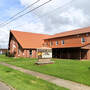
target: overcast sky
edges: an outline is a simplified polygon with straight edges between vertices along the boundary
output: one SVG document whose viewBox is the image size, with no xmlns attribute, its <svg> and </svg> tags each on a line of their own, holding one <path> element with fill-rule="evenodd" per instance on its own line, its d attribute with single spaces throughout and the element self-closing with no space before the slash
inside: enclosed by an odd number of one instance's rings
<svg viewBox="0 0 90 90">
<path fill-rule="evenodd" d="M 21 31 L 30 32 L 40 33 L 49 34 L 53 34 L 66 31 L 72 30 L 76 29 L 90 26 L 90 9 L 89 11 L 90 5 L 90 0 L 52 0 L 52 1 L 40 8 L 26 15 L 21 18 L 18 19 L 4 27 L 0 27 L 0 47 L 6 47 L 8 46 L 9 32 L 12 29 Z M 0 0 L 0 23 L 5 22 L 11 17 L 21 10 L 22 10 L 29 5 L 33 3 L 38 0 Z M 49 0 L 42 0 L 35 5 L 29 9 L 26 11 L 28 11 L 47 1 Z"/>
</svg>

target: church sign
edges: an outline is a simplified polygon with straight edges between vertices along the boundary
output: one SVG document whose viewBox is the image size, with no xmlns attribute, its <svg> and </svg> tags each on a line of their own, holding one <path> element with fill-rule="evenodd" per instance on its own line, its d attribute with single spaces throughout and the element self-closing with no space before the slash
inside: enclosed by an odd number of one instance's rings
<svg viewBox="0 0 90 90">
<path fill-rule="evenodd" d="M 52 57 L 52 49 L 47 49 L 49 48 L 45 49 L 38 49 L 38 58 L 47 59 L 53 58 Z"/>
</svg>

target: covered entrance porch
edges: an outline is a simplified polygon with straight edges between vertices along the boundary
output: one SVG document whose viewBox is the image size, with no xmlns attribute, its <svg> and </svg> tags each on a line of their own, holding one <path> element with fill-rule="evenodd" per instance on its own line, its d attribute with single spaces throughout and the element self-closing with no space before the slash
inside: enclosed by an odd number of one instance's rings
<svg viewBox="0 0 90 90">
<path fill-rule="evenodd" d="M 88 49 L 76 48 L 53 48 L 52 51 L 52 57 L 54 58 L 67 59 L 80 59 L 78 60 L 83 59 L 88 59 L 87 56 L 88 58 L 87 54 L 88 56 Z"/>
</svg>

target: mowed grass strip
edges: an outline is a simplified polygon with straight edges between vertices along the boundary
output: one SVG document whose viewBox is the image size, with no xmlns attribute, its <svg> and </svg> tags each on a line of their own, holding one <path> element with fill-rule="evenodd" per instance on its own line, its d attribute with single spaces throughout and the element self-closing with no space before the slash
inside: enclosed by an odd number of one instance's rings
<svg viewBox="0 0 90 90">
<path fill-rule="evenodd" d="M 14 90 L 68 90 L 70 89 L 66 89 L 55 85 L 46 81 L 42 80 L 37 77 L 37 78 L 23 73 L 13 69 L 7 67 L 2 65 L 0 65 L 0 81 L 2 81 L 11 86 L 14 88 L 16 89 Z"/>
<path fill-rule="evenodd" d="M 60 60 L 52 59 L 54 60 L 54 64 L 40 65 L 42 66 L 35 65 L 36 59 L 24 58 L 9 58 L 4 56 L 0 56 L 0 61 L 4 61 L 10 64 L 14 65 L 27 69 L 35 71 L 46 74 L 54 76 L 60 78 L 73 81 L 87 85 L 89 85 L 90 87 L 90 61 L 86 61 L 74 60 Z"/>
</svg>

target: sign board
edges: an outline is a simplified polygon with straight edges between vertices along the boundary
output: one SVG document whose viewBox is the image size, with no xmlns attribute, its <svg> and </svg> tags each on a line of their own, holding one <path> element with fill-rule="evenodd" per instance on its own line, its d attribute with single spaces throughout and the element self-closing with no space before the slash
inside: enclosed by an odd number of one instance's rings
<svg viewBox="0 0 90 90">
<path fill-rule="evenodd" d="M 38 57 L 43 59 L 47 59 L 52 58 L 52 49 L 38 49 Z"/>
<path fill-rule="evenodd" d="M 42 58 L 52 58 L 52 52 L 42 52 Z"/>
</svg>

